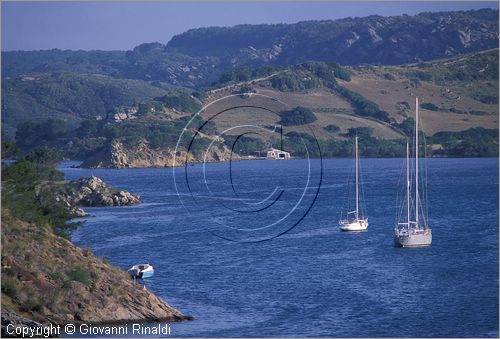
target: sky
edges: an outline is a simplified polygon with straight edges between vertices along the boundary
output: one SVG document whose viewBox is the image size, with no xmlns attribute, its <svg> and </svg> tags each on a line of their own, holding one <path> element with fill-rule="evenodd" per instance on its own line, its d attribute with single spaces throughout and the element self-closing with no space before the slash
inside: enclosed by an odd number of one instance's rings
<svg viewBox="0 0 500 339">
<path fill-rule="evenodd" d="M 173 36 L 192 28 L 212 26 L 231 26 L 239 24 L 290 23 L 306 20 L 319 20 L 372 15 L 376 14 L 385 16 L 407 14 L 411 15 L 426 11 L 468 10 L 488 7 L 498 9 L 498 1 L 484 2 L 477 1 L 467 2 L 452 1 L 440 2 L 429 1 L 419 2 L 402 1 L 396 2 L 229 2 L 129 2 L 63 2 L 59 1 L 45 2 L 31 2 L 1 1 L 1 46 L 3 51 L 12 50 L 35 50 L 56 48 L 78 50 L 128 50 L 142 43 L 155 42 L 167 43 Z"/>
</svg>

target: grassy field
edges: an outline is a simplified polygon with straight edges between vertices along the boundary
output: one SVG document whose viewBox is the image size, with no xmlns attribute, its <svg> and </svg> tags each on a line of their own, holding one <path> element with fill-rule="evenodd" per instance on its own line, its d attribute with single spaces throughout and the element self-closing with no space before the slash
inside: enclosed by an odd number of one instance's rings
<svg viewBox="0 0 500 339">
<path fill-rule="evenodd" d="M 415 97 L 418 96 L 421 104 L 431 104 L 432 109 L 420 108 L 422 125 L 427 135 L 432 135 L 440 131 L 460 131 L 475 127 L 498 128 L 499 109 L 498 102 L 498 49 L 456 58 L 423 63 L 399 66 L 359 66 L 347 68 L 351 74 L 351 81 L 337 80 L 339 85 L 356 92 L 375 103 L 397 123 L 415 115 Z M 401 138 L 401 134 L 386 123 L 373 119 L 357 115 L 349 102 L 332 88 L 322 86 L 302 91 L 281 91 L 271 87 L 268 81 L 252 81 L 251 87 L 259 94 L 273 98 L 274 100 L 255 97 L 249 100 L 236 97 L 219 101 L 208 109 L 208 115 L 226 108 L 250 102 L 255 105 L 264 105 L 273 110 L 285 110 L 291 107 L 302 106 L 310 108 L 319 120 L 307 125 L 307 129 L 313 129 L 316 136 L 323 139 L 335 138 L 342 139 L 345 132 L 352 127 L 371 127 L 374 131 L 374 136 L 389 139 Z M 275 124 L 279 119 L 272 114 L 252 109 L 240 109 L 218 116 L 215 121 L 219 129 L 225 129 L 235 125 L 247 123 L 269 125 Z M 234 88 L 218 91 L 212 100 L 216 100 L 231 94 Z M 332 124 L 337 126 L 341 129 L 334 133 L 326 131 L 324 127 Z M 493 98 L 494 102 L 483 102 L 485 97 Z M 291 131 L 300 128 L 286 127 Z"/>
</svg>

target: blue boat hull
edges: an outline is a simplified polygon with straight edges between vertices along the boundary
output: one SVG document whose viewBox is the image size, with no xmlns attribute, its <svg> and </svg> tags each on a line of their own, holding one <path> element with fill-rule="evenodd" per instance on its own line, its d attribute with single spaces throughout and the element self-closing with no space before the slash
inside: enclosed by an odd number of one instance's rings
<svg viewBox="0 0 500 339">
<path fill-rule="evenodd" d="M 149 278 L 153 276 L 154 275 L 154 271 L 148 271 L 144 272 L 141 272 L 140 274 L 140 278 L 144 279 L 145 278 Z"/>
</svg>

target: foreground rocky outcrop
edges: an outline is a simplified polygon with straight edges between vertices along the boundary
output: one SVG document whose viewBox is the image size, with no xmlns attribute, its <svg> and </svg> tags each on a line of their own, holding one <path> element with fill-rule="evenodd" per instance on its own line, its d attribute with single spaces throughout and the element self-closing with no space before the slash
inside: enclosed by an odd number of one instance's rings
<svg viewBox="0 0 500 339">
<path fill-rule="evenodd" d="M 116 189 L 108 185 L 98 177 L 90 176 L 67 182 L 53 182 L 39 186 L 38 195 L 40 200 L 44 206 L 50 205 L 63 204 L 72 216 L 85 216 L 86 214 L 79 206 L 88 207 L 119 206 L 136 205 L 140 203 L 140 196 L 123 190 Z"/>
<path fill-rule="evenodd" d="M 131 280 L 126 272 L 110 265 L 92 254 L 91 250 L 78 248 L 70 242 L 54 234 L 48 225 L 29 223 L 14 217 L 10 210 L 2 208 L 2 269 L 2 318 L 14 320 L 19 319 L 11 315 L 3 317 L 5 312 L 15 313 L 17 316 L 46 324 L 50 323 L 57 324 L 89 322 L 96 323 L 177 321 L 191 318 L 185 316 L 149 291 Z"/>
<path fill-rule="evenodd" d="M 231 153 L 227 147 L 212 147 L 206 158 L 196 157 L 192 154 L 184 151 L 179 152 L 174 158 L 174 150 L 167 148 L 154 148 L 147 140 L 142 139 L 136 144 L 132 146 L 128 146 L 117 140 L 112 141 L 110 145 L 101 151 L 86 159 L 80 166 L 84 168 L 132 168 L 155 167 L 172 167 L 181 166 L 188 162 L 198 162 L 205 161 L 210 162 L 227 161 L 230 159 Z"/>
</svg>

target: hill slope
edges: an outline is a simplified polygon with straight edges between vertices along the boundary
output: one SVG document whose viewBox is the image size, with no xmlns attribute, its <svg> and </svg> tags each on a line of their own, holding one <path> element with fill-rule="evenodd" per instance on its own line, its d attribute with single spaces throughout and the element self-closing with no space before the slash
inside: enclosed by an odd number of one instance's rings
<svg viewBox="0 0 500 339">
<path fill-rule="evenodd" d="M 2 167 L 2 208 L 1 212 L 2 230 L 1 286 L 2 324 L 4 312 L 13 312 L 23 317 L 44 323 L 60 324 L 85 322 L 89 323 L 103 323 L 142 321 L 174 321 L 188 318 L 140 285 L 134 283 L 127 273 L 94 256 L 90 250 L 76 247 L 68 239 L 71 231 L 76 227 L 75 222 L 70 220 L 74 205 L 66 199 L 61 200 L 51 194 L 56 191 L 78 193 L 73 183 L 65 184 L 60 183 L 65 174 L 56 170 L 54 166 L 60 158 L 51 150 L 39 149 L 16 163 Z M 92 177 L 90 181 L 82 180 L 92 185 L 82 191 L 97 193 L 96 189 L 102 189 L 106 185 Z"/>
<path fill-rule="evenodd" d="M 70 122 L 78 122 L 83 119 L 100 117 L 104 118 L 114 107 L 135 105 L 142 101 L 166 94 L 168 90 L 175 87 L 167 84 L 158 84 L 154 86 L 145 81 L 120 79 L 99 75 L 56 73 L 49 74 L 45 73 L 13 78 L 2 79 L 2 127 L 8 138 L 13 136 L 13 132 L 18 123 L 25 121 L 41 121 L 51 118 L 56 118 Z"/>
<path fill-rule="evenodd" d="M 264 61 L 285 65 L 303 62 L 307 60 L 334 61 L 347 65 L 363 63 L 398 64 L 431 59 L 498 47 L 498 11 L 486 10 L 459 12 L 424 13 L 413 16 L 395 16 L 391 17 L 371 16 L 360 18 L 347 18 L 338 20 L 308 21 L 291 24 L 269 25 L 240 25 L 233 27 L 217 27 L 193 29 L 172 38 L 167 47 L 181 53 L 196 56 L 208 55 L 221 57 L 228 56 L 239 58 L 241 63 Z"/>
<path fill-rule="evenodd" d="M 20 124 L 16 140 L 19 147 L 25 151 L 42 144 L 58 148 L 68 157 L 86 160 L 86 166 L 100 167 L 171 166 L 176 143 L 191 114 L 197 112 L 202 106 L 215 101 L 202 115 L 199 124 L 211 114 L 231 108 L 230 113 L 220 115 L 208 124 L 189 153 L 193 160 L 201 161 L 203 152 L 216 133 L 228 129 L 226 140 L 219 140 L 217 151 L 210 160 L 218 161 L 227 159 L 229 150 L 233 147 L 231 136 L 242 132 L 238 129 L 230 129 L 237 125 L 253 124 L 268 127 L 282 124 L 285 119 L 293 122 L 282 126 L 286 144 L 299 157 L 302 151 L 298 148 L 300 136 L 317 137 L 322 145 L 325 156 L 349 156 L 349 138 L 356 133 L 365 135 L 373 146 L 369 152 L 370 156 L 398 156 L 404 151 L 401 140 L 412 133 L 412 120 L 415 110 L 414 104 L 416 94 L 420 97 L 423 126 L 428 137 L 441 132 L 458 132 L 446 135 L 446 141 L 439 138 L 431 140 L 440 149 L 441 140 L 449 145 L 441 155 L 451 154 L 460 155 L 460 150 L 452 150 L 462 138 L 473 139 L 480 134 L 476 131 L 461 133 L 472 128 L 486 128 L 489 138 L 480 142 L 488 146 L 481 151 L 466 151 L 467 154 L 492 155 L 496 137 L 492 131 L 498 129 L 498 49 L 453 58 L 402 66 L 365 66 L 342 67 L 335 63 L 309 62 L 287 67 L 256 69 L 250 72 L 237 69 L 222 77 L 222 82 L 209 89 L 191 94 L 185 91 L 176 91 L 135 106 L 121 108 L 120 112 L 106 120 L 87 119 L 76 129 L 52 119 L 40 124 Z M 256 148 L 263 148 L 269 142 L 246 140 L 239 148 L 247 153 Z M 300 105 L 310 117 L 302 122 L 289 114 Z M 233 108 L 248 103 L 274 110 L 278 115 L 246 108 Z M 245 95 L 219 99 L 241 91 L 258 93 L 265 96 Z M 195 135 L 195 129 L 189 127 L 186 137 Z M 267 96 L 278 100 L 263 100 Z"/>
<path fill-rule="evenodd" d="M 165 45 L 158 43 L 143 44 L 130 51 L 63 51 L 59 50 L 2 52 L 2 76 L 15 76 L 37 72 L 53 72 L 98 73 L 117 77 L 147 80 L 157 80 L 188 87 L 206 86 L 216 80 L 223 72 L 238 66 L 258 67 L 265 64 L 286 65 L 301 63 L 307 60 L 335 61 L 348 66 L 361 63 L 380 64 L 398 64 L 440 58 L 498 47 L 498 10 L 485 9 L 474 11 L 423 13 L 413 16 L 406 15 L 390 17 L 374 16 L 321 21 L 309 21 L 292 24 L 270 25 L 240 25 L 232 27 L 214 27 L 193 29 L 174 37 Z"/>
<path fill-rule="evenodd" d="M 206 92 L 208 97 L 206 103 L 235 92 L 244 87 L 258 93 L 276 98 L 292 106 L 302 106 L 310 108 L 319 119 L 309 125 L 315 130 L 315 135 L 323 139 L 340 138 L 352 127 L 368 127 L 374 129 L 374 136 L 389 139 L 401 138 L 404 134 L 399 126 L 405 119 L 414 116 L 415 96 L 419 96 L 422 104 L 421 111 L 427 136 L 440 131 L 460 131 L 475 127 L 498 128 L 498 49 L 459 57 L 403 66 L 373 66 L 369 65 L 345 67 L 351 76 L 331 79 L 327 72 L 335 72 L 327 67 L 324 72 L 320 62 L 313 69 L 310 62 L 276 71 L 272 76 L 262 80 L 250 78 L 242 82 L 229 82 Z M 376 105 L 373 116 L 364 114 L 357 109 L 344 89 L 347 89 Z M 234 124 L 243 123 L 252 117 L 243 114 L 239 117 L 235 114 L 227 121 L 218 121 L 218 129 L 222 130 Z M 262 123 L 272 125 L 278 122 L 279 118 L 268 115 Z M 226 101 L 225 106 L 237 105 L 242 99 L 232 98 Z M 332 132 L 324 129 L 329 125 L 336 125 L 339 129 Z M 383 120 L 384 115 L 377 116 L 376 110 L 387 113 L 387 121 Z M 223 110 L 219 103 L 216 109 Z M 293 131 L 294 127 L 287 127 Z"/>
<path fill-rule="evenodd" d="M 185 319 L 183 315 L 141 286 L 133 283 L 126 273 L 93 256 L 90 250 L 84 250 L 53 234 L 48 227 L 25 222 L 13 216 L 10 210 L 2 208 L 2 311 L 12 311 L 20 315 L 45 323 L 50 320 L 59 324 L 81 322 L 105 323 L 136 321 L 173 321 Z"/>
</svg>

